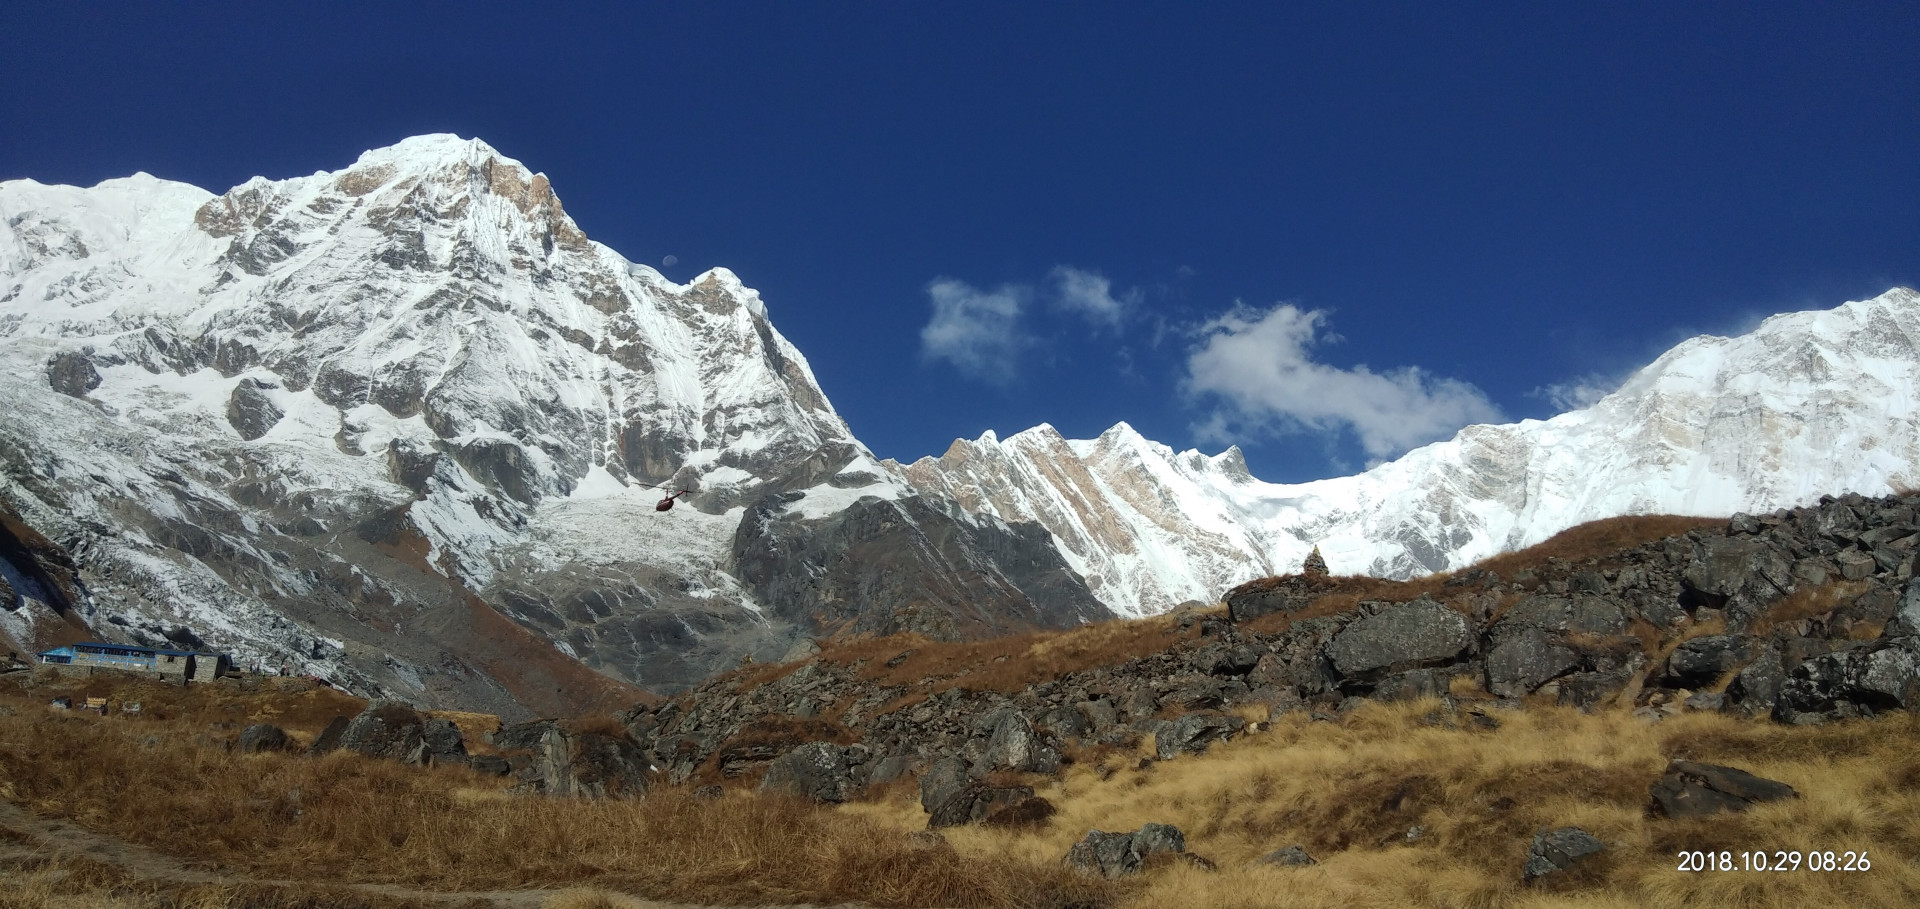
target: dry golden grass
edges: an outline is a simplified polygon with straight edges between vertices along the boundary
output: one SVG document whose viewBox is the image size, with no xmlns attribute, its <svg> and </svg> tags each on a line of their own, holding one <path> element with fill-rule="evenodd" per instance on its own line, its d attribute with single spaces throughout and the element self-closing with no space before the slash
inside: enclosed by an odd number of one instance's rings
<svg viewBox="0 0 1920 909">
<path fill-rule="evenodd" d="M 506 796 L 502 783 L 458 768 L 419 769 L 338 752 L 316 759 L 284 754 L 239 755 L 226 748 L 247 717 L 228 717 L 229 696 L 206 688 L 180 689 L 174 719 L 51 711 L 45 699 L 101 680 L 75 681 L 68 690 L 49 682 L 27 692 L 0 685 L 0 798 L 179 859 L 221 867 L 254 878 L 398 885 L 422 890 L 461 891 L 589 885 L 681 901 L 729 904 L 836 903 L 857 900 L 880 906 L 1100 906 L 1112 903 L 1118 887 L 1077 877 L 1054 862 L 991 861 L 918 843 L 904 831 L 888 829 L 821 807 L 741 792 L 713 801 L 672 789 L 633 803 Z M 215 729 L 200 720 L 209 713 L 223 718 Z M 218 705 L 196 703 L 203 694 Z"/>
<path fill-rule="evenodd" d="M 1328 723 L 1294 714 L 1201 756 L 1140 765 L 1153 743 L 1087 752 L 1058 779 L 1026 778 L 1059 812 L 1037 829 L 949 829 L 945 844 L 914 839 L 926 822 L 910 782 L 884 788 L 870 800 L 829 809 L 737 791 L 713 800 L 669 790 L 635 803 L 548 799 L 506 795 L 499 782 L 447 767 L 422 770 L 341 753 L 322 758 L 231 754 L 201 717 L 226 716 L 231 694 L 197 706 L 189 689 L 175 708 L 185 719 L 61 714 L 44 709 L 45 686 L 24 697 L 8 685 L 0 702 L 0 797 L 184 860 L 216 864 L 253 877 L 388 884 L 443 891 L 529 887 L 586 889 L 554 897 L 555 907 L 622 907 L 625 892 L 681 901 L 741 904 L 866 902 L 878 906 L 1542 906 L 1897 906 L 1920 901 L 1920 720 L 1907 713 L 1812 728 L 1691 712 L 1651 726 L 1619 710 L 1588 714 L 1545 706 L 1497 714 L 1499 729 L 1483 729 L 1445 712 L 1436 701 L 1369 705 Z M 1695 822 L 1649 818 L 1648 787 L 1672 757 L 1729 764 L 1794 785 L 1804 798 Z M 103 895 L 93 906 L 366 905 L 338 892 L 302 903 L 266 890 L 250 903 L 238 889 L 117 883 L 110 869 L 54 877 L 17 864 L 0 872 L 18 895 L 0 905 L 51 909 L 51 883 Z M 1148 822 L 1175 823 L 1218 871 L 1171 864 L 1118 884 L 1064 871 L 1059 860 L 1087 829 L 1130 830 Z M 1866 850 L 1875 863 L 1868 873 L 1678 873 L 1674 854 L 1688 850 Z M 1581 874 L 1541 888 L 1521 884 L 1520 869 L 1534 832 L 1567 824 L 1584 827 L 1609 845 Z M 1299 870 L 1254 865 L 1260 855 L 1298 842 L 1321 862 Z"/>
<path fill-rule="evenodd" d="M 1920 720 L 1905 714 L 1822 727 L 1785 727 L 1714 714 L 1688 714 L 1651 726 L 1621 711 L 1589 714 L 1549 707 L 1501 713 L 1497 731 L 1428 723 L 1437 701 L 1363 707 L 1334 724 L 1285 716 L 1269 732 L 1216 747 L 1210 754 L 1134 770 L 1133 756 L 1070 768 L 1062 780 L 1036 784 L 1061 810 L 1045 830 L 1018 834 L 972 829 L 948 832 L 956 850 L 981 857 L 1058 858 L 1088 829 L 1131 830 L 1146 822 L 1174 823 L 1186 832 L 1189 848 L 1219 865 L 1212 873 L 1177 865 L 1149 874 L 1125 906 L 1342 907 L 1583 905 L 1588 906 L 1899 906 L 1920 899 L 1920 753 Z M 1803 799 L 1709 819 L 1681 822 L 1648 817 L 1649 786 L 1673 756 L 1728 764 L 1795 785 Z M 1680 873 L 1674 855 L 1684 849 L 1866 850 L 1876 860 L 1873 871 L 1855 874 Z M 1594 865 L 1561 885 L 1526 886 L 1519 875 L 1532 837 L 1540 828 L 1579 825 L 1609 844 Z M 916 805 L 900 801 L 846 809 L 902 830 L 925 822 Z M 1261 854 L 1300 843 L 1321 862 L 1301 869 L 1255 866 Z"/>
</svg>

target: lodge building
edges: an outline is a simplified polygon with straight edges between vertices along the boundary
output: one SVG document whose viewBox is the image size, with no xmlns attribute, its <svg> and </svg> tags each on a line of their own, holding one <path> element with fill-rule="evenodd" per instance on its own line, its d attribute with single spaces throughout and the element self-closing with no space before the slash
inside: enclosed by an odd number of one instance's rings
<svg viewBox="0 0 1920 909">
<path fill-rule="evenodd" d="M 169 681 L 210 681 L 230 671 L 232 665 L 225 654 L 166 650 L 129 645 L 98 642 L 82 642 L 39 653 L 38 662 L 89 670 L 104 669 L 154 675 Z"/>
</svg>

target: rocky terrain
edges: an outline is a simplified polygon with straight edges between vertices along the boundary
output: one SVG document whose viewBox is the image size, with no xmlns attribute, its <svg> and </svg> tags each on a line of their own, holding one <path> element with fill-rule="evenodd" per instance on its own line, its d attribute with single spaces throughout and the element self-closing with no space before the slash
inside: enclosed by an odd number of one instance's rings
<svg viewBox="0 0 1920 909">
<path fill-rule="evenodd" d="M 1225 613 L 1191 611 L 1128 625 L 1140 633 L 1123 646 L 1089 645 L 1078 667 L 1056 673 L 1039 663 L 1093 628 L 942 661 L 940 645 L 903 638 L 835 649 L 798 663 L 728 674 L 659 704 L 634 706 L 620 719 L 670 782 L 715 782 L 762 773 L 769 784 L 831 802 L 910 773 L 918 777 L 933 826 L 980 820 L 1033 794 L 988 783 L 996 773 L 1056 774 L 1066 761 L 1151 736 L 1161 761 L 1206 749 L 1269 718 L 1299 710 L 1330 719 L 1370 699 L 1443 698 L 1433 723 L 1497 726 L 1504 711 L 1542 702 L 1592 709 L 1622 706 L 1651 723 L 1684 711 L 1726 711 L 1796 725 L 1912 708 L 1920 694 L 1920 581 L 1913 576 L 1920 535 L 1920 496 L 1872 498 L 1847 494 L 1808 506 L 1717 522 L 1627 518 L 1584 527 L 1539 547 L 1413 583 L 1303 573 L 1252 582 L 1227 594 Z M 1674 523 L 1697 525 L 1684 533 L 1613 547 L 1606 541 Z"/>
</svg>

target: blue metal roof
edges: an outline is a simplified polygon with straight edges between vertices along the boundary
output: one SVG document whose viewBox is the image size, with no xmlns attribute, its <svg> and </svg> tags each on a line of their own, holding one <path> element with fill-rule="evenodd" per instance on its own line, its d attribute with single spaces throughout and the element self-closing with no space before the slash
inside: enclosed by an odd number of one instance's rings
<svg viewBox="0 0 1920 909">
<path fill-rule="evenodd" d="M 195 656 L 204 653 L 199 651 L 179 651 L 145 647 L 137 645 L 120 644 L 94 641 L 83 641 L 70 646 L 70 649 L 90 647 L 107 648 L 144 654 L 182 656 Z"/>
</svg>

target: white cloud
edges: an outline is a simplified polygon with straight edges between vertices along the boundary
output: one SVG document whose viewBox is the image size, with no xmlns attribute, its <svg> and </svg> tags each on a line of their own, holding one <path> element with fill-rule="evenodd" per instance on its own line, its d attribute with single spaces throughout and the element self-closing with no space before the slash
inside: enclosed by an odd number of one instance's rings
<svg viewBox="0 0 1920 909">
<path fill-rule="evenodd" d="M 1138 302 L 1138 291 L 1130 292 L 1117 298 L 1113 295 L 1110 280 L 1098 273 L 1063 265 L 1054 268 L 1049 276 L 1055 282 L 1057 289 L 1056 304 L 1059 308 L 1079 314 L 1095 325 L 1117 330 L 1128 309 Z"/>
<path fill-rule="evenodd" d="M 1030 291 L 1017 285 L 1004 285 L 990 293 L 959 280 L 944 277 L 935 279 L 927 287 L 933 310 L 931 321 L 921 330 L 922 358 L 929 360 L 947 360 L 968 377 L 1003 384 L 1013 379 L 1018 356 L 1031 342 L 1020 331 L 1018 322 Z"/>
<path fill-rule="evenodd" d="M 1197 426 L 1198 431 L 1216 441 L 1233 429 L 1276 432 L 1332 432 L 1351 427 L 1369 459 L 1376 463 L 1425 443 L 1445 438 L 1468 424 L 1502 420 L 1500 412 L 1480 390 L 1466 382 L 1432 375 L 1412 365 L 1376 373 L 1364 365 L 1343 369 L 1313 361 L 1310 348 L 1324 339 L 1325 312 L 1281 304 L 1264 311 L 1242 305 L 1200 327 L 1201 341 L 1189 355 L 1184 386 L 1190 393 L 1219 396 L 1225 403 Z"/>
<path fill-rule="evenodd" d="M 1616 390 L 1621 384 L 1617 381 L 1610 381 L 1596 374 L 1589 374 L 1560 383 L 1549 384 L 1530 392 L 1530 396 L 1546 399 L 1557 411 L 1564 412 L 1590 407 L 1602 398 Z"/>
</svg>

